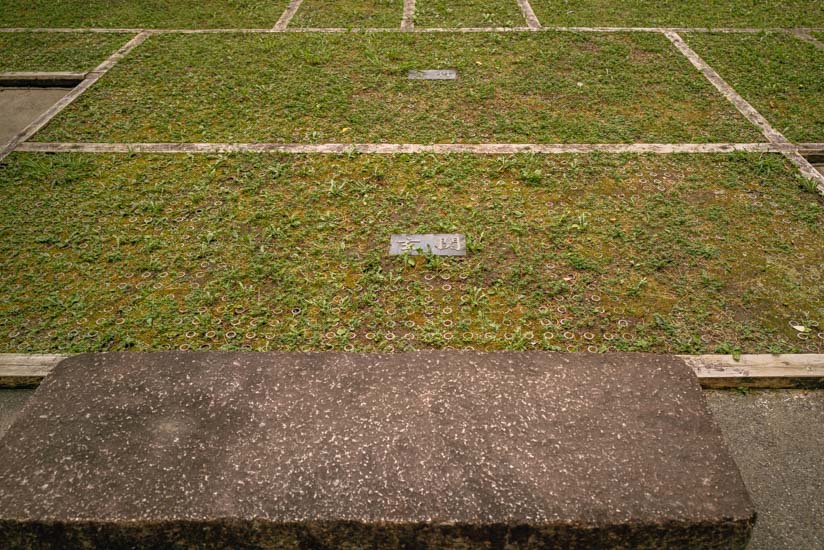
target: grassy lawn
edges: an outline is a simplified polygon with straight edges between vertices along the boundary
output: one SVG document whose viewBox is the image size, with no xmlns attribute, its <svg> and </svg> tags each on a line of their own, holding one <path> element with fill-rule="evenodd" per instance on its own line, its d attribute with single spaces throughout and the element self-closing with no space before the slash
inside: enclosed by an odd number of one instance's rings
<svg viewBox="0 0 824 550">
<path fill-rule="evenodd" d="M 133 35 L 94 33 L 85 34 L 75 33 L 62 33 L 58 34 L 44 33 L 30 33 L 0 33 L 0 51 L 4 52 L 0 58 L 0 72 L 32 72 L 36 71 L 53 72 L 86 72 L 93 69 L 129 40 Z"/>
<path fill-rule="evenodd" d="M 824 4 L 817 0 L 664 0 L 655 2 L 638 0 L 530 0 L 531 5 L 543 26 L 636 26 L 651 27 L 656 26 L 685 27 L 824 27 Z"/>
<path fill-rule="evenodd" d="M 407 350 L 432 348 L 610 350 L 698 353 L 824 351 L 824 294 L 824 200 L 802 189 L 794 172 L 779 155 L 521 156 L 422 155 L 404 156 L 249 156 L 55 155 L 13 154 L 0 169 L 0 294 L 0 352 L 20 352 L 184 349 Z M 465 232 L 469 253 L 466 258 L 388 257 L 389 234 L 403 232 Z M 790 322 L 813 330 L 800 339 Z"/>
<path fill-rule="evenodd" d="M 693 33 L 684 38 L 732 86 L 769 120 L 772 125 L 793 142 L 824 142 L 824 51 L 817 49 L 815 45 L 782 33 L 743 35 Z"/>
<path fill-rule="evenodd" d="M 119 28 L 271 28 L 287 6 L 288 0 L 177 0 L 164 2 L 136 0 L 3 0 L 0 12 L 0 27 L 90 27 Z"/>
<path fill-rule="evenodd" d="M 346 0 L 331 2 L 327 0 L 304 0 L 295 16 L 290 23 L 290 27 L 352 27 L 385 28 L 400 27 L 403 13 L 403 0 Z"/>
<path fill-rule="evenodd" d="M 502 27 L 527 26 L 516 0 L 492 0 L 488 1 L 472 0 L 416 0 L 415 25 L 422 27 Z"/>
<path fill-rule="evenodd" d="M 152 37 L 54 120 L 36 139 L 42 141 L 130 142 L 514 142 L 732 142 L 763 141 L 762 137 L 660 34 L 530 33 L 436 34 L 163 35 Z M 408 81 L 408 69 L 458 69 L 459 81 Z"/>
</svg>

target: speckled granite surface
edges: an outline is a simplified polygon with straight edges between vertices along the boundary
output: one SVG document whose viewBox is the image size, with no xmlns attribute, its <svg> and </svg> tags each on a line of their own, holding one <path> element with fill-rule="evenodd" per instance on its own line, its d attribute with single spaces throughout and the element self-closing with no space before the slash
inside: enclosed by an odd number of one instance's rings
<svg viewBox="0 0 824 550">
<path fill-rule="evenodd" d="M 635 354 L 595 354 L 428 352 L 386 355 L 270 353 L 167 353 L 151 354 L 104 354 L 77 356 L 64 361 L 42 385 L 0 443 L 0 538 L 13 547 L 73 547 L 89 544 L 102 547 L 167 546 L 294 548 L 493 547 L 744 547 L 754 520 L 753 506 L 690 369 L 678 358 Z"/>
</svg>

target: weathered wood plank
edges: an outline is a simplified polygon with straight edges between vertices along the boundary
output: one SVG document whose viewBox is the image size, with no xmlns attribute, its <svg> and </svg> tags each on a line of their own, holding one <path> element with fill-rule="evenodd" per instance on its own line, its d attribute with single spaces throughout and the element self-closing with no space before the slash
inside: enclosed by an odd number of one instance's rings
<svg viewBox="0 0 824 550">
<path fill-rule="evenodd" d="M 472 144 L 445 144 L 361 143 L 348 144 L 336 143 L 308 144 L 282 143 L 72 143 L 50 142 L 27 142 L 19 145 L 16 150 L 20 152 L 47 152 L 122 153 L 205 154 L 244 152 L 255 153 L 334 154 L 357 153 L 369 154 L 436 153 L 506 154 L 527 153 L 551 154 L 586 153 L 598 152 L 615 154 L 640 153 L 670 154 L 675 153 L 728 153 L 737 151 L 756 152 L 795 152 L 795 146 L 791 144 L 749 143 L 668 144 L 662 143 L 618 144 L 518 144 L 506 143 Z"/>
<path fill-rule="evenodd" d="M 42 366 L 51 367 L 55 365 L 60 361 L 69 356 L 66 354 L 0 354 L 0 369 L 7 367 L 33 367 Z"/>
<path fill-rule="evenodd" d="M 684 355 L 680 356 L 694 369 L 704 388 L 797 388 L 824 387 L 824 354 L 744 354 L 737 361 L 730 355 L 702 355 L 696 356 Z"/>
<path fill-rule="evenodd" d="M 519 6 L 526 21 L 529 28 L 532 29 L 540 29 L 541 25 L 530 4 L 528 0 L 517 0 Z"/>
<path fill-rule="evenodd" d="M 297 12 L 302 3 L 302 0 L 291 0 L 284 12 L 274 26 L 272 30 L 277 31 L 282 31 L 286 30 L 291 20 Z"/>
<path fill-rule="evenodd" d="M 737 361 L 730 355 L 679 355 L 695 372 L 703 387 L 716 389 L 723 388 L 815 388 L 824 387 L 824 354 L 745 354 Z M 59 354 L 0 354 L 0 388 L 35 387 L 62 360 L 70 356 Z"/>
<path fill-rule="evenodd" d="M 410 31 L 414 29 L 414 18 L 416 6 L 415 0 L 404 0 L 403 17 L 402 15 L 401 29 L 406 31 Z"/>
</svg>

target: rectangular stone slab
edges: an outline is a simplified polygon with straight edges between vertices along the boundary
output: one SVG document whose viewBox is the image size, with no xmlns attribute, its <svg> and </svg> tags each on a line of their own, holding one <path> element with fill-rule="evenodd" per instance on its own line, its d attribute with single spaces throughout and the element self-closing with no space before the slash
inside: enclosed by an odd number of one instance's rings
<svg viewBox="0 0 824 550">
<path fill-rule="evenodd" d="M 466 256 L 466 237 L 462 234 L 399 234 L 390 236 L 389 255 L 413 255 L 430 254 L 438 256 Z"/>
<path fill-rule="evenodd" d="M 677 357 L 631 354 L 593 354 L 434 352 L 381 355 L 330 353 L 169 353 L 80 355 L 65 360 L 49 375 L 0 443 L 0 538 L 6 547 L 166 547 L 173 546 L 295 548 L 429 547 L 588 548 L 597 547 L 744 548 L 756 516 L 740 476 L 708 411 L 695 376 Z"/>
</svg>

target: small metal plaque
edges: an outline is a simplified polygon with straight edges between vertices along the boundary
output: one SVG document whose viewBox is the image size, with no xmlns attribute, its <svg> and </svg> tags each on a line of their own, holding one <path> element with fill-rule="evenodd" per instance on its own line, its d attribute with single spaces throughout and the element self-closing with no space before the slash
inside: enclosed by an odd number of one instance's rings
<svg viewBox="0 0 824 550">
<path fill-rule="evenodd" d="M 429 253 L 440 256 L 466 256 L 466 240 L 464 234 L 423 234 L 419 235 L 405 234 L 399 235 L 391 235 L 390 250 L 390 255 L 419 255 Z"/>
<path fill-rule="evenodd" d="M 457 71 L 449 69 L 450 70 L 410 70 L 408 74 L 408 78 L 414 80 L 457 80 Z"/>
</svg>

